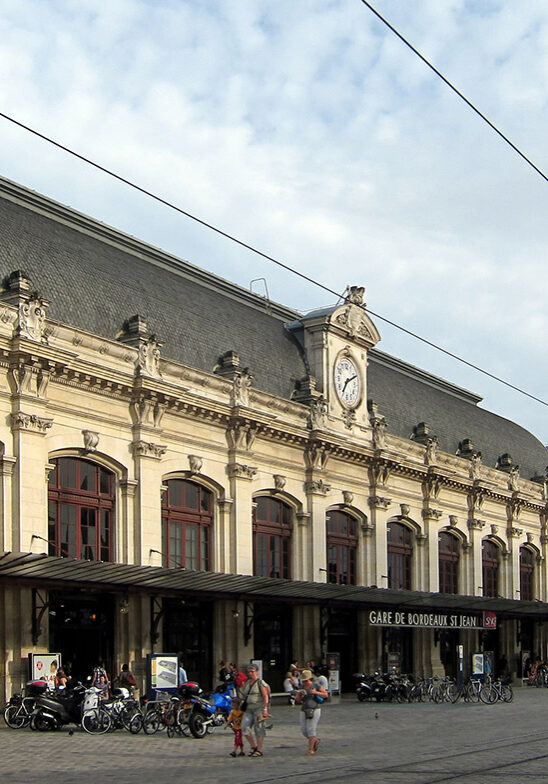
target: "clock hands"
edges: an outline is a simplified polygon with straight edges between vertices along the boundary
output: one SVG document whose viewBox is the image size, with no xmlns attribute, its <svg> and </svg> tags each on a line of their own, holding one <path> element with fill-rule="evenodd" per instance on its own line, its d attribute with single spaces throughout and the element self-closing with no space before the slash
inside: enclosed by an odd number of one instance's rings
<svg viewBox="0 0 548 784">
<path fill-rule="evenodd" d="M 343 394 L 345 390 L 347 385 L 353 380 L 357 378 L 357 374 L 354 374 L 354 375 L 346 379 L 343 386 L 342 391 Z"/>
</svg>

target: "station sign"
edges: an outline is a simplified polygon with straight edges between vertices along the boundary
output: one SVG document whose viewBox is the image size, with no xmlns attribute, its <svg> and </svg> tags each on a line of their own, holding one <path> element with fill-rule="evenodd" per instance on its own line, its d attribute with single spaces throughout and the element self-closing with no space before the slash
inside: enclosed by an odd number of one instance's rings
<svg viewBox="0 0 548 784">
<path fill-rule="evenodd" d="M 496 629 L 496 614 L 491 612 L 480 614 L 445 613 L 420 612 L 396 610 L 382 610 L 371 610 L 368 617 L 370 626 L 416 628 L 449 629 Z"/>
</svg>

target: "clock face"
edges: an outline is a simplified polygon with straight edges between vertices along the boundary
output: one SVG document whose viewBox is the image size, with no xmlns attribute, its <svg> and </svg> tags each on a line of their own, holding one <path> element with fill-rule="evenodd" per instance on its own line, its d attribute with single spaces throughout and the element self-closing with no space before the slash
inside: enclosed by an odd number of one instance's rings
<svg viewBox="0 0 548 784">
<path fill-rule="evenodd" d="M 341 402 L 348 408 L 353 408 L 359 403 L 361 394 L 361 379 L 357 368 L 352 359 L 346 356 L 341 356 L 336 362 L 334 372 L 335 389 Z"/>
</svg>

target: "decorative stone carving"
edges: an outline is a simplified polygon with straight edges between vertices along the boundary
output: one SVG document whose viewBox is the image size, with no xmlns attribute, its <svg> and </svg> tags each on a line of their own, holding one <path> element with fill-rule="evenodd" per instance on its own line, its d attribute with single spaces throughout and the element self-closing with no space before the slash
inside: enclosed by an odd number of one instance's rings
<svg viewBox="0 0 548 784">
<path fill-rule="evenodd" d="M 422 484 L 423 497 L 426 502 L 432 499 L 437 499 L 442 485 L 442 479 L 429 471 Z"/>
<path fill-rule="evenodd" d="M 468 526 L 469 530 L 483 530 L 486 524 L 485 521 L 475 518 L 471 518 L 473 519 L 468 520 Z"/>
<path fill-rule="evenodd" d="M 434 465 L 437 457 L 438 440 L 435 435 L 427 440 L 426 445 L 424 461 L 427 466 Z"/>
<path fill-rule="evenodd" d="M 352 505 L 354 499 L 354 495 L 351 491 L 345 490 L 342 491 L 344 505 L 345 504 L 349 506 Z"/>
<path fill-rule="evenodd" d="M 276 473 L 273 477 L 274 482 L 274 486 L 277 491 L 283 491 L 286 485 L 286 481 L 287 481 L 285 476 L 277 474 Z"/>
<path fill-rule="evenodd" d="M 422 516 L 424 520 L 431 519 L 438 520 L 442 517 L 443 513 L 441 510 L 430 508 L 424 508 L 422 511 Z"/>
<path fill-rule="evenodd" d="M 480 487 L 475 485 L 475 486 L 471 488 L 467 495 L 468 508 L 472 518 L 478 510 L 479 512 L 483 507 L 486 494 L 485 488 Z"/>
<path fill-rule="evenodd" d="M 228 474 L 230 478 L 237 478 L 250 480 L 254 478 L 258 472 L 258 468 L 238 463 L 231 463 L 227 468 Z"/>
<path fill-rule="evenodd" d="M 408 517 L 410 512 L 410 508 L 409 504 L 403 503 L 400 504 L 401 516 L 404 517 Z"/>
<path fill-rule="evenodd" d="M 308 417 L 308 425 L 311 430 L 321 430 L 326 427 L 328 419 L 328 405 L 326 400 L 321 396 L 310 401 L 310 409 Z"/>
<path fill-rule="evenodd" d="M 457 526 L 458 524 L 458 517 L 455 515 L 449 515 L 449 525 L 453 527 Z"/>
<path fill-rule="evenodd" d="M 233 379 L 240 371 L 240 358 L 238 353 L 233 350 L 229 350 L 219 357 L 217 364 L 214 369 L 215 374 L 231 379 Z"/>
<path fill-rule="evenodd" d="M 203 458 L 197 455 L 189 454 L 188 457 L 190 472 L 193 474 L 199 473 L 201 471 L 203 463 Z"/>
<path fill-rule="evenodd" d="M 131 445 L 134 457 L 143 457 L 159 459 L 167 452 L 167 446 L 141 440 L 136 440 Z"/>
<path fill-rule="evenodd" d="M 371 483 L 376 486 L 385 486 L 391 474 L 391 468 L 388 463 L 381 459 L 372 460 L 370 467 Z"/>
<path fill-rule="evenodd" d="M 136 363 L 136 367 L 138 375 L 143 375 L 155 378 L 162 378 L 160 367 L 160 350 L 164 343 L 158 340 L 155 335 L 151 335 L 139 342 L 138 355 Z"/>
<path fill-rule="evenodd" d="M 134 392 L 130 406 L 130 412 L 132 420 L 135 425 L 147 425 L 159 429 L 167 406 L 165 402 L 159 397 L 145 390 L 140 389 Z"/>
<path fill-rule="evenodd" d="M 357 419 L 356 411 L 353 409 L 344 409 L 342 412 L 342 419 L 344 424 L 347 429 L 351 430 L 355 426 Z"/>
<path fill-rule="evenodd" d="M 236 373 L 233 378 L 233 384 L 231 392 L 231 405 L 249 407 L 249 391 L 253 381 L 253 377 L 248 368 L 244 368 L 241 372 Z"/>
<path fill-rule="evenodd" d="M 514 497 L 506 503 L 506 508 L 507 520 L 509 524 L 515 521 L 519 520 L 520 515 L 523 507 L 523 501 L 515 497 Z"/>
<path fill-rule="evenodd" d="M 480 470 L 482 463 L 482 457 L 481 452 L 476 452 L 469 457 L 470 461 L 469 475 L 470 479 L 475 480 L 479 479 L 481 475 L 481 470 Z"/>
<path fill-rule="evenodd" d="M 256 425 L 246 420 L 238 418 L 233 418 L 230 421 L 225 434 L 229 448 L 233 450 L 251 451 L 257 434 L 257 429 Z"/>
<path fill-rule="evenodd" d="M 518 491 L 519 487 L 518 483 L 519 475 L 519 465 L 514 465 L 510 468 L 509 475 L 508 484 L 508 488 L 514 492 Z"/>
<path fill-rule="evenodd" d="M 304 457 L 306 468 L 309 470 L 317 469 L 322 470 L 326 468 L 329 457 L 329 453 L 326 445 L 318 441 L 313 441 L 308 443 L 304 451 Z"/>
<path fill-rule="evenodd" d="M 498 534 L 498 526 L 495 524 L 491 524 L 490 529 L 491 527 L 491 533 L 494 537 L 495 536 Z"/>
<path fill-rule="evenodd" d="M 531 544 L 532 543 L 534 542 L 534 534 L 530 532 L 527 532 L 526 534 L 527 542 Z"/>
<path fill-rule="evenodd" d="M 506 529 L 507 537 L 510 538 L 520 538 L 523 534 L 523 529 L 518 527 L 509 527 Z"/>
<path fill-rule="evenodd" d="M 86 429 L 82 431 L 84 443 L 84 452 L 89 453 L 96 451 L 99 441 L 99 433 Z"/>
<path fill-rule="evenodd" d="M 362 308 L 351 303 L 335 317 L 334 322 L 339 326 L 347 330 L 350 338 L 358 337 L 369 340 L 375 340 L 368 325 L 366 318 L 364 317 Z"/>
<path fill-rule="evenodd" d="M 365 287 L 362 287 L 353 285 L 347 287 L 346 301 L 349 303 L 361 306 L 365 305 L 364 300 Z"/>
<path fill-rule="evenodd" d="M 18 315 L 14 329 L 14 336 L 23 338 L 42 343 L 47 343 L 47 337 L 45 331 L 45 327 L 46 311 L 49 306 L 49 301 L 42 298 L 35 291 L 26 298 L 19 302 L 18 309 Z"/>
<path fill-rule="evenodd" d="M 386 449 L 386 430 L 388 423 L 385 417 L 379 415 L 377 403 L 369 399 L 368 404 L 369 418 L 372 430 L 373 447 L 376 449 Z"/>
<path fill-rule="evenodd" d="M 41 434 L 45 434 L 48 429 L 52 427 L 53 419 L 49 418 L 41 417 L 35 414 L 29 414 L 19 411 L 11 415 L 11 425 L 13 430 L 24 430 Z"/>
<path fill-rule="evenodd" d="M 542 490 L 541 492 L 543 501 L 548 501 L 548 465 L 545 469 L 544 474 L 533 477 L 531 480 L 541 485 Z"/>
<path fill-rule="evenodd" d="M 390 505 L 393 501 L 391 499 L 375 495 L 368 498 L 368 503 L 371 509 L 387 510 Z"/>
<path fill-rule="evenodd" d="M 304 487 L 306 494 L 314 494 L 321 495 L 325 496 L 331 489 L 331 485 L 327 484 L 321 479 L 310 479 L 305 482 Z"/>
</svg>

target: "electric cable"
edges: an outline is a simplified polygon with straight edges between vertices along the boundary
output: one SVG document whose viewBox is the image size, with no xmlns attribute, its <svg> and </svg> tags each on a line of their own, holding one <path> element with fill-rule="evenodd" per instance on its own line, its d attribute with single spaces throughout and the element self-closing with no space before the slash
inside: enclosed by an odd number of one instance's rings
<svg viewBox="0 0 548 784">
<path fill-rule="evenodd" d="M 333 289 L 247 243 L 165 199 L 142 187 L 130 180 L 25 124 L 0 110 L 0 117 L 23 129 L 39 138 L 148 197 L 156 201 L 225 238 L 310 283 L 333 295 L 339 300 L 346 297 Z M 429 340 L 372 310 L 361 304 L 362 309 L 382 321 L 427 345 L 517 392 L 543 405 L 548 407 L 548 402 L 530 393 Z"/>
<path fill-rule="evenodd" d="M 381 21 L 418 57 L 454 92 L 493 130 L 531 167 L 548 183 L 548 176 L 537 166 L 492 122 L 453 84 L 417 49 L 385 18 L 374 8 L 368 0 L 360 0 L 364 5 Z"/>
</svg>

